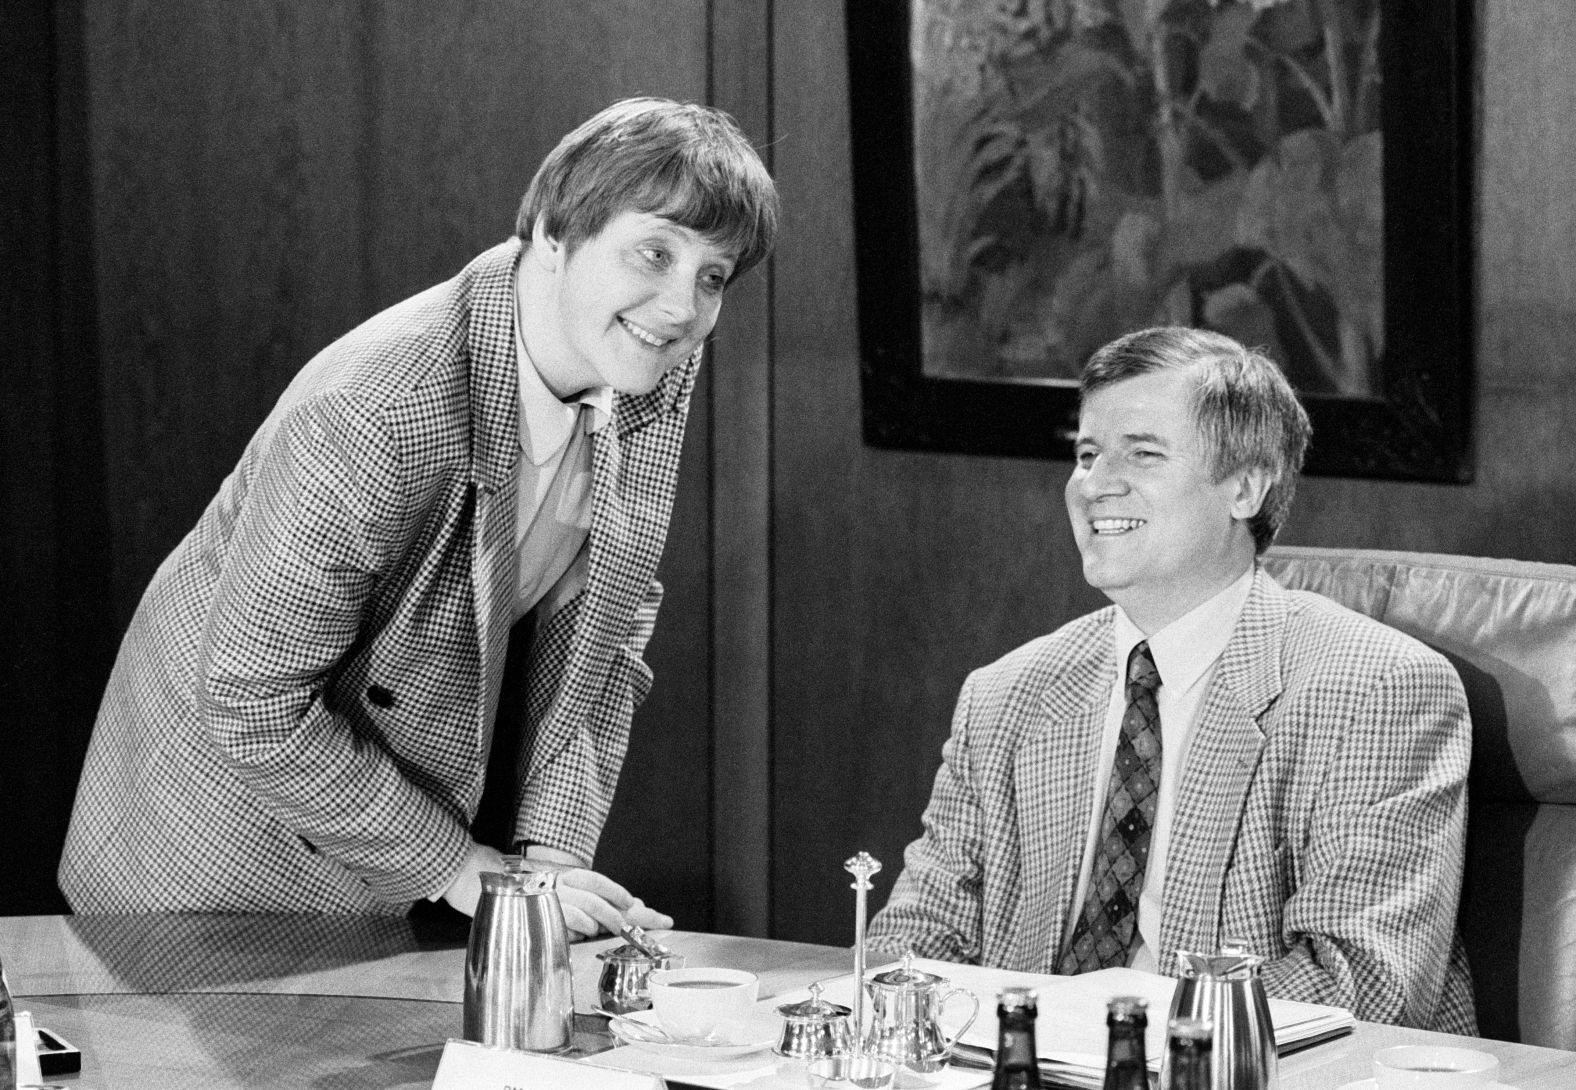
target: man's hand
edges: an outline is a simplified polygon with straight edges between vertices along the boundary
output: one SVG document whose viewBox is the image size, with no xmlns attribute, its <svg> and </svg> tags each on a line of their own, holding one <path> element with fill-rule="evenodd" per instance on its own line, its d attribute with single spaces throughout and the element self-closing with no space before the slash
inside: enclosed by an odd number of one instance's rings
<svg viewBox="0 0 1576 1090">
<path fill-rule="evenodd" d="M 441 896 L 452 908 L 474 918 L 481 891 L 480 874 L 487 871 L 502 872 L 504 868 L 501 853 L 488 845 L 473 843 L 461 869 Z"/>
<path fill-rule="evenodd" d="M 649 908 L 619 884 L 600 874 L 580 866 L 578 860 L 564 852 L 541 845 L 532 845 L 527 849 L 526 858 L 531 863 L 550 863 L 560 866 L 557 888 L 566 923 L 574 939 L 591 937 L 604 932 L 617 933 L 624 924 L 631 923 L 649 930 L 665 930 L 674 927 L 672 918 Z"/>
</svg>

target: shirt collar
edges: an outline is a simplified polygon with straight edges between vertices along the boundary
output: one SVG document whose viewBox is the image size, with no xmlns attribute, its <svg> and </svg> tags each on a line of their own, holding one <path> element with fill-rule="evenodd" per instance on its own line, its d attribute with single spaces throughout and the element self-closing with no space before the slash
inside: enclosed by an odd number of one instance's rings
<svg viewBox="0 0 1576 1090">
<path fill-rule="evenodd" d="M 1251 590 L 1255 568 L 1251 564 L 1241 576 L 1215 595 L 1147 638 L 1119 607 L 1116 611 L 1115 636 L 1118 668 L 1123 671 L 1131 649 L 1146 638 L 1162 683 L 1175 693 L 1186 691 L 1202 676 L 1224 651 Z"/>
<path fill-rule="evenodd" d="M 548 389 L 525 348 L 522 335 L 517 300 L 514 325 L 520 407 L 519 422 L 519 440 L 522 451 L 534 466 L 542 466 L 568 443 L 581 414 L 582 405 L 590 410 L 586 430 L 592 434 L 605 426 L 612 414 L 613 389 L 609 386 L 598 386 L 587 389 L 569 401 L 561 401 Z"/>
</svg>

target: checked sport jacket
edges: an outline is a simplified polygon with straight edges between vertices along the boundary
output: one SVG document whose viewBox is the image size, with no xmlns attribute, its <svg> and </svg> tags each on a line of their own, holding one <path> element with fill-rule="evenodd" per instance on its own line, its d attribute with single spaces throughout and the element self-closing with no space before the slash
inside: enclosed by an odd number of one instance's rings
<svg viewBox="0 0 1576 1090">
<path fill-rule="evenodd" d="M 74 911 L 405 912 L 412 901 L 442 891 L 463 860 L 481 793 L 514 606 L 518 424 L 513 275 L 521 243 L 513 239 L 478 256 L 455 277 L 382 312 L 320 352 L 292 382 L 192 531 L 160 567 L 134 615 L 105 692 L 85 763 L 58 876 Z M 652 682 L 642 656 L 662 593 L 654 577 L 667 529 L 697 358 L 669 373 L 649 395 L 615 397 L 612 422 L 593 435 L 593 515 L 584 588 L 537 627 L 526 672 L 515 838 L 553 845 L 591 862 L 625 753 L 631 717 Z"/>
<path fill-rule="evenodd" d="M 1461 682 L 1447 659 L 1407 636 L 1311 593 L 1285 590 L 1261 569 L 1211 682 L 1185 761 L 1168 848 L 1157 964 L 1173 973 L 1178 950 L 1209 954 L 1233 938 L 1267 959 L 1261 971 L 1270 996 L 1344 1006 L 1361 1019 L 1475 1035 L 1474 999 L 1455 920 L 1463 867 L 1471 723 Z M 970 675 L 961 692 L 919 839 L 911 844 L 887 904 L 869 925 L 873 947 L 1038 973 L 1055 973 L 1088 830 L 1097 752 L 1115 674 L 1112 607 L 1105 607 L 1025 645 Z"/>
</svg>

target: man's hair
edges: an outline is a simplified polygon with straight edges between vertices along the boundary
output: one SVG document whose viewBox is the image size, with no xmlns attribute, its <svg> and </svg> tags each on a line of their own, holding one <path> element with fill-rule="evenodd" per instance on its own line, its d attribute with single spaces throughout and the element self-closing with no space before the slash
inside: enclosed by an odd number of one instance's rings
<svg viewBox="0 0 1576 1090">
<path fill-rule="evenodd" d="M 612 218 L 628 210 L 662 216 L 739 255 L 732 276 L 737 277 L 767 257 L 774 244 L 779 211 L 777 188 L 751 145 L 729 114 L 711 107 L 650 97 L 624 99 L 598 113 L 565 136 L 542 163 L 522 200 L 515 231 L 528 244 L 539 216 L 546 233 L 571 251 L 600 232 Z"/>
<path fill-rule="evenodd" d="M 1212 475 L 1216 481 L 1254 466 L 1267 472 L 1270 483 L 1258 513 L 1248 520 L 1258 554 L 1265 552 L 1287 519 L 1312 428 L 1309 419 L 1284 374 L 1268 357 L 1220 333 L 1183 327 L 1156 327 L 1128 334 L 1095 351 L 1084 367 L 1080 383 L 1080 399 L 1131 377 L 1162 370 L 1190 371 L 1195 381 L 1192 417 L 1209 451 Z"/>
</svg>

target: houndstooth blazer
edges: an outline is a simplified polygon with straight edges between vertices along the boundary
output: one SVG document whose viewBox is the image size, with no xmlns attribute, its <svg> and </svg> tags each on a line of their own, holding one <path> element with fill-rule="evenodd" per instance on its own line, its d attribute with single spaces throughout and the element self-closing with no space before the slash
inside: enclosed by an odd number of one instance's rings
<svg viewBox="0 0 1576 1090">
<path fill-rule="evenodd" d="M 444 887 L 463 861 L 481 792 L 514 606 L 518 422 L 513 276 L 521 245 L 513 240 L 483 253 L 454 278 L 377 315 L 321 352 L 292 382 L 194 528 L 157 571 L 128 629 L 99 711 L 59 872 L 61 888 L 76 911 L 196 910 L 397 913 Z M 527 675 L 516 837 L 560 847 L 591 861 L 625 753 L 631 716 L 652 682 L 643 657 L 662 591 L 654 578 L 671 510 L 685 422 L 699 360 L 694 358 L 645 396 L 616 398 L 611 424 L 593 435 L 593 517 L 584 587 L 537 629 Z"/>
<path fill-rule="evenodd" d="M 1471 986 L 1455 922 L 1463 866 L 1470 728 L 1464 692 L 1450 663 L 1418 642 L 1311 593 L 1286 591 L 1261 569 L 1211 683 L 1182 776 L 1169 845 L 1158 963 L 1170 973 L 1177 949 L 1213 953 L 1225 939 L 1242 939 L 1266 960 L 1262 973 L 1270 995 L 1346 1006 L 1361 1019 L 1475 1034 Z M 906 849 L 904 870 L 870 929 L 871 944 L 927 956 L 1043 973 L 1055 972 L 1093 804 L 1097 751 L 1115 673 L 1112 606 L 1019 648 L 967 678 L 918 839 Z"/>
</svg>

